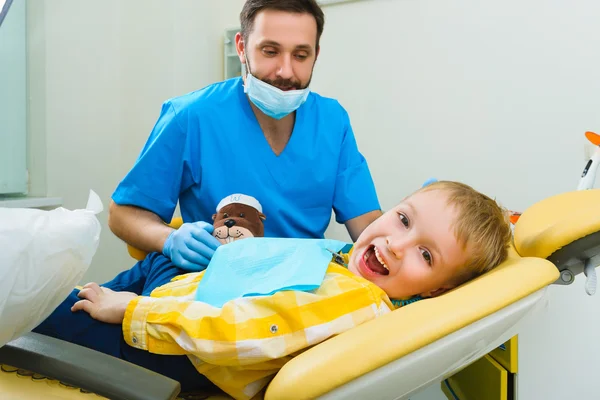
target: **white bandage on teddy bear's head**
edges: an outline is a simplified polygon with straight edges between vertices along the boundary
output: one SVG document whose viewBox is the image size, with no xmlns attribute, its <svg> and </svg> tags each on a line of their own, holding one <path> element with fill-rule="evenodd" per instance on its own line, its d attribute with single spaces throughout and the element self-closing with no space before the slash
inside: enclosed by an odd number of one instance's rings
<svg viewBox="0 0 600 400">
<path fill-rule="evenodd" d="M 247 205 L 256 209 L 262 214 L 262 207 L 258 200 L 251 196 L 242 194 L 232 194 L 222 199 L 219 203 L 216 208 L 217 213 L 224 207 L 230 204 L 238 203 Z"/>
</svg>

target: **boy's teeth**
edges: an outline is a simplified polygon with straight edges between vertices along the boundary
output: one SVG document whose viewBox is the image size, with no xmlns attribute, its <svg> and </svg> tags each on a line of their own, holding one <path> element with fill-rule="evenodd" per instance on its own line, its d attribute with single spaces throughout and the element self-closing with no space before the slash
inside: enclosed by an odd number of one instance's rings
<svg viewBox="0 0 600 400">
<path fill-rule="evenodd" d="M 383 262 L 382 258 L 381 258 L 377 248 L 375 248 L 375 254 L 377 259 L 385 269 L 389 271 L 389 269 L 387 265 Z"/>
</svg>

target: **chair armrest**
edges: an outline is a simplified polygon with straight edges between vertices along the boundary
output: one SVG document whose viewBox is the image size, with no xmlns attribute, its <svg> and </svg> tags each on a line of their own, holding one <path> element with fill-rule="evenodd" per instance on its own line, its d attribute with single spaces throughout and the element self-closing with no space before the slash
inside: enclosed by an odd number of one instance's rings
<svg viewBox="0 0 600 400">
<path fill-rule="evenodd" d="M 43 375 L 111 399 L 120 400 L 174 400 L 180 392 L 180 384 L 176 381 L 123 360 L 77 345 L 50 337 L 31 332 L 0 347 L 0 363 L 23 369 Z"/>
</svg>

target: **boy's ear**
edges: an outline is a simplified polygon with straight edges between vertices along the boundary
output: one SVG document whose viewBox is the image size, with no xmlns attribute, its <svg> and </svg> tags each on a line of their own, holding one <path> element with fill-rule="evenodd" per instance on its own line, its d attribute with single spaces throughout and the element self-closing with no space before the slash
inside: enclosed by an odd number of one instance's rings
<svg viewBox="0 0 600 400">
<path fill-rule="evenodd" d="M 454 288 L 456 286 L 452 285 L 446 285 L 442 287 L 437 289 L 426 292 L 421 295 L 421 297 L 428 298 L 440 296 L 442 294 Z"/>
<path fill-rule="evenodd" d="M 259 213 L 259 218 L 264 221 L 265 219 L 266 221 L 266 215 L 260 212 Z"/>
<path fill-rule="evenodd" d="M 216 215 L 218 214 L 213 214 L 212 217 L 213 222 L 216 218 L 218 216 Z"/>
</svg>

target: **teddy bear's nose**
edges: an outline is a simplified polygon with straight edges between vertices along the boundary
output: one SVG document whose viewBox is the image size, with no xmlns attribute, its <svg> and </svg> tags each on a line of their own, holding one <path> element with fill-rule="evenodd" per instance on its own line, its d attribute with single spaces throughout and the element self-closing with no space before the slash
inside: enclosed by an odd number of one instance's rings
<svg viewBox="0 0 600 400">
<path fill-rule="evenodd" d="M 224 224 L 229 228 L 233 227 L 236 223 L 236 221 L 232 219 L 229 219 L 225 221 Z"/>
</svg>

